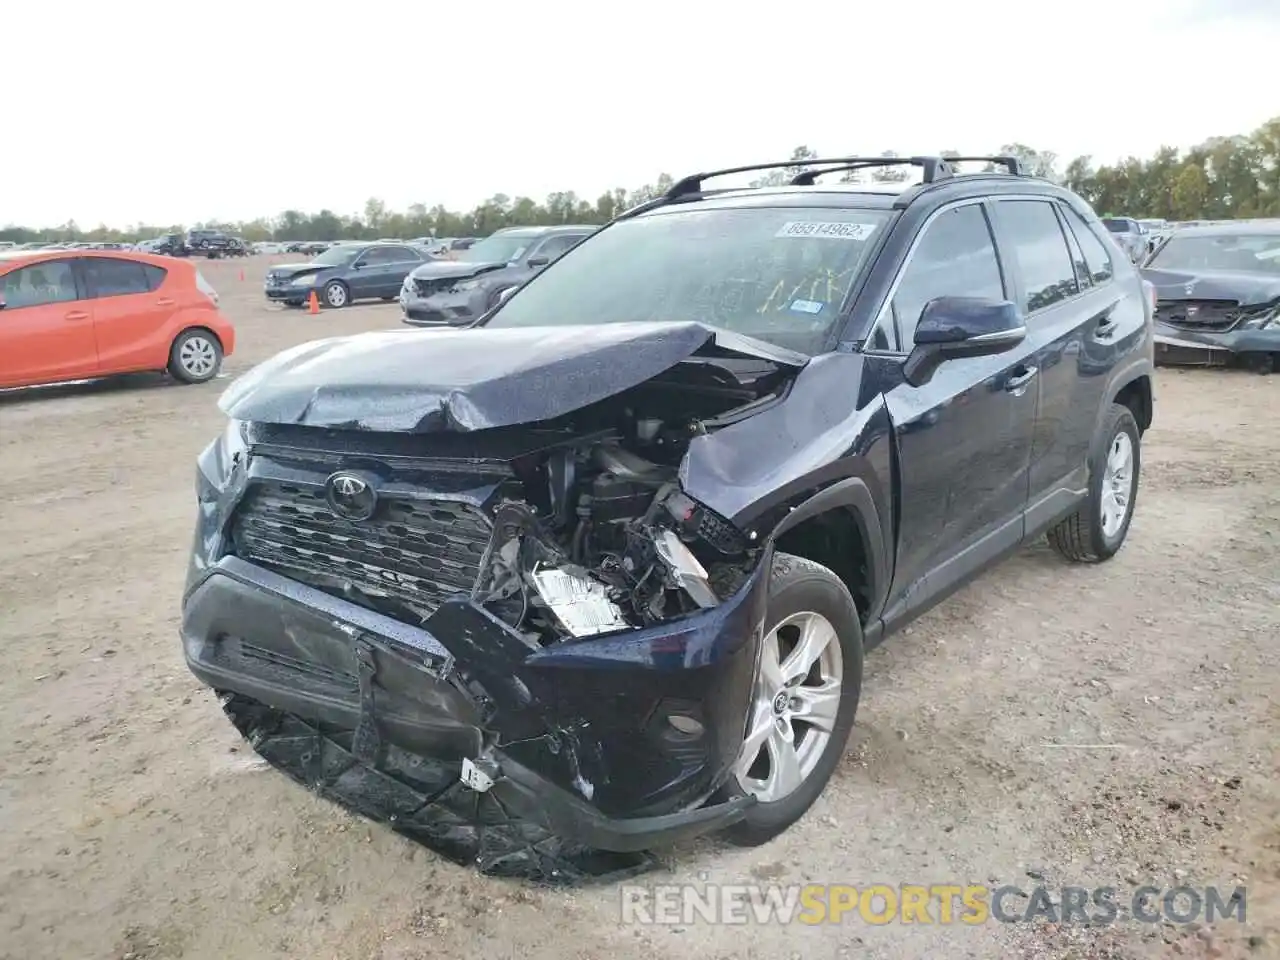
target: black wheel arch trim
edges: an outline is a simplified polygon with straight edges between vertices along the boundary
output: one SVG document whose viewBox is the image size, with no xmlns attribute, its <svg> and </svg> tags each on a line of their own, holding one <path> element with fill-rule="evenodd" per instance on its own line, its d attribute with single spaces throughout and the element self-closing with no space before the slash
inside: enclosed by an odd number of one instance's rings
<svg viewBox="0 0 1280 960">
<path fill-rule="evenodd" d="M 1107 403 L 1100 405 L 1095 424 L 1095 434 L 1103 422 L 1110 406 L 1116 402 L 1120 394 L 1132 384 L 1144 378 L 1147 378 L 1150 419 L 1154 419 L 1155 396 L 1154 375 L 1154 365 L 1144 356 L 1118 369 L 1112 379 L 1107 392 Z M 1145 431 L 1139 422 L 1140 432 Z"/>
<path fill-rule="evenodd" d="M 890 548 L 880 514 L 869 486 L 861 477 L 850 476 L 830 484 L 793 506 L 769 533 L 770 542 L 776 542 L 782 535 L 806 521 L 830 512 L 844 510 L 851 514 L 861 536 L 867 553 L 868 571 L 871 578 L 869 594 L 872 599 L 868 622 L 874 620 L 881 612 L 891 576 Z"/>
</svg>

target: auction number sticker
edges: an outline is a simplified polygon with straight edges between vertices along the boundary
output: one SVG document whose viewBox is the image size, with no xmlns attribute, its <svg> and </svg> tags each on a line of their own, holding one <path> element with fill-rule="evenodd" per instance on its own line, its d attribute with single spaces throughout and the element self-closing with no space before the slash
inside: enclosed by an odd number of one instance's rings
<svg viewBox="0 0 1280 960">
<path fill-rule="evenodd" d="M 866 240 L 875 230 L 875 224 L 855 222 L 791 221 L 785 223 L 775 235 L 777 237 L 814 237 L 856 241 Z"/>
</svg>

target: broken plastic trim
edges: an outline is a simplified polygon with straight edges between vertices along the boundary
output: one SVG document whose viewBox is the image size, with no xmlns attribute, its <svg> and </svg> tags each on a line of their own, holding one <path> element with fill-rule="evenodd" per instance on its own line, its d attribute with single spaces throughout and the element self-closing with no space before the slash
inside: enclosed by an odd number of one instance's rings
<svg viewBox="0 0 1280 960">
<path fill-rule="evenodd" d="M 352 752 L 351 732 L 331 730 L 239 695 L 222 695 L 219 700 L 232 723 L 270 765 L 317 794 L 377 822 L 460 865 L 474 865 L 486 876 L 521 879 L 550 886 L 565 886 L 596 881 L 616 882 L 644 873 L 660 862 L 650 852 L 618 853 L 593 849 L 561 838 L 542 825 L 517 815 L 491 790 L 479 793 L 462 782 L 460 764 L 428 760 L 386 744 L 379 769 L 358 760 Z"/>
</svg>

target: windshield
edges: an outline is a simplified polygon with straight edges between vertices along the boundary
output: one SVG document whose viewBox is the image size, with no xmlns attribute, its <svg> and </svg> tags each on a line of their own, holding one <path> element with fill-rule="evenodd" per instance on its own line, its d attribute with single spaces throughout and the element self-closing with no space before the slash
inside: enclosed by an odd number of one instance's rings
<svg viewBox="0 0 1280 960">
<path fill-rule="evenodd" d="M 329 248 L 312 258 L 311 262 L 318 265 L 331 266 L 341 265 L 354 258 L 356 254 L 360 252 L 361 248 L 341 245 Z"/>
<path fill-rule="evenodd" d="M 528 235 L 498 234 L 479 241 L 470 247 L 456 251 L 456 259 L 463 262 L 486 263 L 506 263 L 520 258 L 537 237 Z"/>
<path fill-rule="evenodd" d="M 1272 276 L 1280 275 L 1280 235 L 1244 234 L 1238 235 L 1175 236 L 1159 249 L 1147 266 L 1159 269 L 1192 271 L 1203 270 L 1237 272 Z"/>
<path fill-rule="evenodd" d="M 685 210 L 620 221 L 583 242 L 511 297 L 489 320 L 490 327 L 580 325 L 633 321 L 703 322 L 809 354 L 821 351 L 886 213 L 867 209 L 754 208 Z"/>
</svg>

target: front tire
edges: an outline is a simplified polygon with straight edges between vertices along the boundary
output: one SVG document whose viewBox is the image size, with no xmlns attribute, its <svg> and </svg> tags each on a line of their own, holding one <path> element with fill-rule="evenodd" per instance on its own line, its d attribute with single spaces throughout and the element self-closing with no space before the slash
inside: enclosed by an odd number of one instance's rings
<svg viewBox="0 0 1280 960">
<path fill-rule="evenodd" d="M 324 288 L 324 300 L 326 306 L 337 309 L 347 306 L 350 299 L 348 290 L 345 284 L 337 280 L 328 282 Z"/>
<path fill-rule="evenodd" d="M 840 760 L 855 717 L 860 694 L 863 662 L 862 630 L 856 607 L 846 586 L 830 569 L 801 557 L 780 553 L 773 556 L 765 630 L 743 745 L 723 795 L 753 794 L 758 799 L 743 819 L 725 830 L 726 839 L 742 846 L 755 846 L 771 840 L 801 818 L 822 792 Z"/>
<path fill-rule="evenodd" d="M 168 372 L 178 381 L 189 384 L 203 383 L 213 379 L 219 372 L 223 358 L 221 345 L 216 336 L 204 329 L 186 330 L 175 340 L 171 348 Z"/>
<path fill-rule="evenodd" d="M 1111 404 L 1095 442 L 1095 447 L 1090 463 L 1090 483 L 1088 500 L 1074 513 L 1047 532 L 1047 540 L 1063 557 L 1074 562 L 1097 563 L 1111 558 L 1123 545 L 1132 520 L 1139 484 L 1141 460 L 1141 435 L 1132 412 L 1123 405 Z"/>
</svg>

